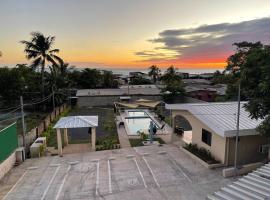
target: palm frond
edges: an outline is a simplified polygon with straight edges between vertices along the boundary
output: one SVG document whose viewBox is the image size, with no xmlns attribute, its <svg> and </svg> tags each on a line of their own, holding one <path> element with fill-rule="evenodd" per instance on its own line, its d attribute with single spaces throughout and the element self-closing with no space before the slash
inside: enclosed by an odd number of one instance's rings
<svg viewBox="0 0 270 200">
<path fill-rule="evenodd" d="M 54 50 L 49 50 L 50 55 L 51 54 L 55 53 L 59 53 L 60 50 L 58 49 L 52 49 Z"/>
<path fill-rule="evenodd" d="M 53 58 L 52 59 L 51 55 L 46 55 L 46 60 L 50 62 L 51 64 L 56 65 L 57 65 L 57 64 Z"/>
<path fill-rule="evenodd" d="M 40 64 L 41 66 L 42 58 L 40 55 L 38 58 L 37 56 L 37 58 L 33 60 L 32 64 L 29 66 L 34 69 L 38 67 Z"/>
<path fill-rule="evenodd" d="M 59 57 L 53 54 L 50 54 L 50 55 L 53 59 L 57 60 L 57 62 L 61 65 L 65 64 L 64 63 L 64 61 Z"/>
</svg>

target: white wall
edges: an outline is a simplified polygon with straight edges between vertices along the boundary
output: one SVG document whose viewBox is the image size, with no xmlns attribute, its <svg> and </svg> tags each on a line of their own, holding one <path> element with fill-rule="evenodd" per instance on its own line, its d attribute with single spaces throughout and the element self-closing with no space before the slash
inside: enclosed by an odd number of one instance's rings
<svg viewBox="0 0 270 200">
<path fill-rule="evenodd" d="M 202 147 L 210 151 L 210 153 L 214 156 L 216 160 L 220 161 L 223 164 L 225 164 L 226 146 L 226 139 L 222 137 L 217 134 L 206 125 L 204 124 L 200 121 L 193 115 L 187 111 L 172 111 L 173 118 L 173 120 L 175 116 L 180 115 L 184 117 L 188 120 L 192 127 L 192 144 L 196 144 L 199 146 L 197 147 Z M 202 141 L 202 129 L 204 129 L 212 133 L 212 139 L 211 146 L 208 145 L 203 142 Z"/>
<path fill-rule="evenodd" d="M 5 175 L 6 174 L 12 169 L 15 163 L 16 159 L 16 154 L 15 152 L 13 153 L 4 161 L 0 164 L 0 179 L 2 179 Z"/>
</svg>

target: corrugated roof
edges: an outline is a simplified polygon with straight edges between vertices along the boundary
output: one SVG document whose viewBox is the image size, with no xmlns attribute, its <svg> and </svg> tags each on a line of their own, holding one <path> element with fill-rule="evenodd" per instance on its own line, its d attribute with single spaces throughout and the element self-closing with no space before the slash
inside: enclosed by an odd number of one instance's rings
<svg viewBox="0 0 270 200">
<path fill-rule="evenodd" d="M 77 97 L 84 96 L 114 96 L 133 95 L 160 95 L 160 90 L 159 88 L 145 87 L 139 88 L 141 87 L 130 87 L 129 89 L 127 88 L 108 89 L 86 89 L 78 90 L 76 95 Z"/>
<path fill-rule="evenodd" d="M 187 110 L 193 115 L 218 134 L 223 137 L 231 137 L 235 136 L 236 132 L 237 108 L 237 102 L 224 102 L 222 103 L 205 103 L 183 104 L 166 104 L 166 109 L 177 110 Z M 251 119 L 249 112 L 247 112 L 243 106 L 247 102 L 241 102 L 240 117 L 240 121 L 239 126 L 240 130 L 239 134 L 240 136 L 249 135 L 254 135 L 258 134 L 254 129 L 259 125 L 262 120 Z"/>
<path fill-rule="evenodd" d="M 98 125 L 98 116 L 69 116 L 67 117 L 63 117 L 57 122 L 53 128 L 75 128 L 92 127 L 97 127 Z"/>
<path fill-rule="evenodd" d="M 225 187 L 221 188 L 221 190 L 217 192 L 216 192 L 212 195 L 208 195 L 207 199 L 210 200 L 218 200 L 231 199 L 236 200 L 240 199 L 251 200 L 259 200 L 270 199 L 270 163 L 267 164 L 252 172 L 235 182 Z"/>
</svg>

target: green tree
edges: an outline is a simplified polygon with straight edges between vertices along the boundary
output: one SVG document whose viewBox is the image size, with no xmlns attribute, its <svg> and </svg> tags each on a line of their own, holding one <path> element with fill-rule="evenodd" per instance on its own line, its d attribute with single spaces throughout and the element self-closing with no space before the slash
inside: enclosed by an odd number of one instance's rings
<svg viewBox="0 0 270 200">
<path fill-rule="evenodd" d="M 164 85 L 164 87 L 162 90 L 165 100 L 170 100 L 175 97 L 183 95 L 185 92 L 183 84 L 181 77 L 176 74 L 176 71 L 174 67 L 172 66 L 171 65 L 165 72 L 161 79 Z"/>
<path fill-rule="evenodd" d="M 91 69 L 87 68 L 82 71 L 79 82 L 80 87 L 84 89 L 89 89 L 100 88 L 102 85 L 102 76 L 99 70 L 95 69 Z"/>
<path fill-rule="evenodd" d="M 0 68 L 0 95 L 3 99 L 6 105 L 11 105 L 17 103 L 15 102 L 19 100 L 19 95 L 24 95 L 24 99 L 27 100 L 33 98 L 35 98 L 38 93 L 39 89 L 40 78 L 38 73 L 37 73 L 25 64 L 18 64 L 17 66 L 13 68 L 9 68 L 5 67 L 4 68 Z"/>
<path fill-rule="evenodd" d="M 131 79 L 130 84 L 131 85 L 145 85 L 152 84 L 151 81 L 142 77 L 135 77 Z"/>
<path fill-rule="evenodd" d="M 233 73 L 238 75 L 241 83 L 241 91 L 244 96 L 248 97 L 248 101 L 245 105 L 246 109 L 250 112 L 251 117 L 255 119 L 262 119 L 263 121 L 258 128 L 259 132 L 264 135 L 270 136 L 270 45 L 264 45 L 260 42 L 254 43 L 244 42 L 234 44 L 237 48 L 235 54 L 228 58 L 228 65 L 227 69 Z"/>
<path fill-rule="evenodd" d="M 112 71 L 103 70 L 103 72 L 102 76 L 103 82 L 102 87 L 105 88 L 117 88 L 118 86 L 118 82 L 113 78 L 115 78 L 112 72 Z"/>
<path fill-rule="evenodd" d="M 42 98 L 44 98 L 45 94 L 45 86 L 44 73 L 46 64 L 49 63 L 56 65 L 60 63 L 63 63 L 63 60 L 55 54 L 59 53 L 59 49 L 53 49 L 52 47 L 55 41 L 55 37 L 54 36 L 50 36 L 46 37 L 42 33 L 38 32 L 32 32 L 30 41 L 26 41 L 24 40 L 20 42 L 25 45 L 25 47 L 24 51 L 28 60 L 32 60 L 32 67 L 35 68 L 41 67 L 41 72 Z"/>
<path fill-rule="evenodd" d="M 150 67 L 149 66 L 149 70 L 148 74 L 151 78 L 152 76 L 152 80 L 155 84 L 156 83 L 160 75 L 160 71 L 161 72 L 159 68 L 157 66 L 153 65 Z"/>
</svg>

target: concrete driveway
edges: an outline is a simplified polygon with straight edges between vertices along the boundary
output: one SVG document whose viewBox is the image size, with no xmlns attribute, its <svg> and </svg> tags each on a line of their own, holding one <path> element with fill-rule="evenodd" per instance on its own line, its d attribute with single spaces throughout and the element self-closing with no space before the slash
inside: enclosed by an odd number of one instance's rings
<svg viewBox="0 0 270 200">
<path fill-rule="evenodd" d="M 30 200 L 73 199 L 100 199 L 117 200 L 121 199 L 126 200 L 151 199 L 155 200 L 162 199 L 205 199 L 208 193 L 212 193 L 233 180 L 225 179 L 221 176 L 221 170 L 210 170 L 197 163 L 189 157 L 177 147 L 170 145 L 155 146 L 131 148 L 127 148 L 111 151 L 92 152 L 80 154 L 69 154 L 62 157 L 46 157 L 39 159 L 30 159 L 20 166 L 13 169 L 0 183 L 0 197 L 9 200 L 25 199 Z"/>
</svg>

